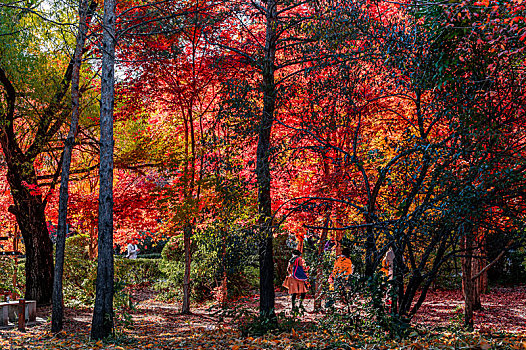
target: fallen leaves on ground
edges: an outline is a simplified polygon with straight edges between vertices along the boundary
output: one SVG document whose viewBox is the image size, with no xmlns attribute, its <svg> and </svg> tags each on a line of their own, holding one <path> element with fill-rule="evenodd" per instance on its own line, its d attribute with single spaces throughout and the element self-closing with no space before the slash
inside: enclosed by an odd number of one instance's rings
<svg viewBox="0 0 526 350">
<path fill-rule="evenodd" d="M 482 310 L 474 311 L 474 328 L 482 333 L 489 333 L 497 331 L 512 333 L 526 333 L 526 285 L 522 285 L 511 288 L 506 288 L 500 287 L 491 289 L 489 293 L 481 295 Z M 428 293 L 424 303 L 413 320 L 415 324 L 419 324 L 429 327 L 447 327 L 453 323 L 462 321 L 463 313 L 463 298 L 461 290 L 435 290 Z"/>
<path fill-rule="evenodd" d="M 50 334 L 50 308 L 39 308 L 39 316 L 49 320 L 33 327 L 28 327 L 26 332 L 20 332 L 16 329 L 0 331 L 0 348 L 5 349 L 160 349 L 342 349 L 475 349 L 483 350 L 492 349 L 511 349 L 526 350 L 526 331 L 522 330 L 525 314 L 520 315 L 514 319 L 502 319 L 498 324 L 498 315 L 505 316 L 502 312 L 521 312 L 511 308 L 524 307 L 524 301 L 521 296 L 525 288 L 517 290 L 518 294 L 512 296 L 508 290 L 498 290 L 497 294 L 484 297 L 485 314 L 477 316 L 479 322 L 486 319 L 490 321 L 489 329 L 481 327 L 482 332 L 472 332 L 438 331 L 444 322 L 451 322 L 451 317 L 455 315 L 457 297 L 456 293 L 442 292 L 433 293 L 419 317 L 425 319 L 426 331 L 413 331 L 407 339 L 395 341 L 383 342 L 363 334 L 332 334 L 328 331 L 308 326 L 313 324 L 313 316 L 305 317 L 306 322 L 288 333 L 270 334 L 261 337 L 249 336 L 242 336 L 235 326 L 210 314 L 204 307 L 195 309 L 193 315 L 178 315 L 176 305 L 157 302 L 152 299 L 141 298 L 137 301 L 137 309 L 130 313 L 133 322 L 118 325 L 116 336 L 106 342 L 88 340 L 91 320 L 91 310 L 65 309 L 65 331 L 57 335 Z M 277 305 L 288 305 L 286 295 L 277 299 Z M 499 309 L 498 302 L 508 303 L 511 297 L 513 305 L 503 305 Z M 511 327 L 514 333 L 508 332 L 505 327 Z M 437 322 L 431 322 L 434 316 Z"/>
<path fill-rule="evenodd" d="M 477 333 L 453 333 L 435 334 L 431 333 L 425 336 L 412 337 L 406 340 L 394 342 L 379 343 L 365 337 L 356 336 L 349 337 L 321 332 L 308 332 L 296 331 L 297 338 L 293 339 L 291 333 L 271 334 L 260 337 L 242 337 L 237 330 L 227 327 L 222 327 L 212 330 L 207 330 L 203 328 L 187 330 L 182 332 L 176 331 L 163 332 L 155 327 L 142 324 L 140 328 L 132 328 L 105 343 L 100 341 L 94 342 L 89 342 L 87 330 L 75 333 L 69 333 L 54 336 L 42 329 L 21 333 L 14 331 L 10 331 L 8 340 L 4 332 L 0 345 L 5 349 L 153 349 L 301 349 L 441 349 L 526 349 L 526 336 L 511 336 L 493 339 L 485 337 Z M 153 333 L 145 333 L 146 329 Z"/>
</svg>

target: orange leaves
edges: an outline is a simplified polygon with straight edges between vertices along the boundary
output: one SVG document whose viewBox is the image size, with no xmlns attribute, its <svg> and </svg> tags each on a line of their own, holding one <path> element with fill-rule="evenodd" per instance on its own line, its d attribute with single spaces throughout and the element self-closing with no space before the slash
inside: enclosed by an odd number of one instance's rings
<svg viewBox="0 0 526 350">
<path fill-rule="evenodd" d="M 481 6 L 488 7 L 489 5 L 489 0 L 480 0 L 482 1 L 478 1 L 473 4 L 476 6 Z"/>
<path fill-rule="evenodd" d="M 291 338 L 296 339 L 298 336 L 294 328 L 292 328 L 291 337 Z"/>
</svg>

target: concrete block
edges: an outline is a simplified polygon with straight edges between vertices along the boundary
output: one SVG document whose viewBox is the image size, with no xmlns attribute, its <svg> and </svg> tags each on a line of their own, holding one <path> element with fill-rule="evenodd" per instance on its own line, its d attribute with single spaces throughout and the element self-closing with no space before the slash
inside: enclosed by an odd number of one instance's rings
<svg viewBox="0 0 526 350">
<path fill-rule="evenodd" d="M 9 305 L 6 301 L 5 303 L 0 303 L 0 326 L 6 326 L 8 325 L 9 317 Z"/>
<path fill-rule="evenodd" d="M 36 300 L 25 300 L 25 322 L 35 322 L 36 318 Z M 9 322 L 16 322 L 18 319 L 18 313 L 19 301 L 10 301 L 8 304 L 8 316 Z"/>
</svg>

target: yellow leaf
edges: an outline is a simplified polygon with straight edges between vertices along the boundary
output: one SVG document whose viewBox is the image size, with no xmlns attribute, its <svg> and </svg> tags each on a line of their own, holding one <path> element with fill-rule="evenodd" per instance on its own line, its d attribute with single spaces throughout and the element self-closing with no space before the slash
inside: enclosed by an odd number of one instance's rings
<svg viewBox="0 0 526 350">
<path fill-rule="evenodd" d="M 236 345 L 235 345 L 230 348 L 233 350 L 239 350 L 240 346 Z"/>
</svg>

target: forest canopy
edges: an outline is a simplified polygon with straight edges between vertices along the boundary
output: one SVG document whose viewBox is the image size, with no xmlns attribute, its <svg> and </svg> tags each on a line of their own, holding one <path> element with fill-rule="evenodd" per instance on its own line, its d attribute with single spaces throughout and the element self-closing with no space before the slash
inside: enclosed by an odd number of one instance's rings
<svg viewBox="0 0 526 350">
<path fill-rule="evenodd" d="M 259 289 L 259 316 L 276 323 L 275 291 L 282 283 L 286 262 L 283 252 L 295 247 L 311 257 L 317 308 L 321 307 L 326 262 L 349 247 L 361 288 L 380 289 L 379 272 L 387 252 L 393 252 L 389 313 L 397 322 L 409 323 L 422 305 L 429 290 L 456 267 L 464 289 L 466 326 L 473 327 L 473 310 L 480 302 L 480 292 L 504 257 L 520 256 L 512 270 L 524 277 L 525 248 L 526 96 L 525 87 L 526 7 L 520 0 L 446 1 L 268 0 L 176 1 L 135 0 L 73 1 L 10 0 L 0 4 L 0 114 L 1 234 L 10 240 L 0 241 L 6 251 L 16 250 L 19 232 L 24 243 L 19 250 L 25 257 L 25 297 L 43 304 L 52 302 L 53 282 L 61 281 L 66 236 L 86 236 L 87 259 L 98 259 L 97 294 L 109 295 L 106 307 L 112 310 L 114 255 L 122 254 L 130 243 L 143 246 L 143 254 L 154 253 L 156 243 L 174 250 L 163 253 L 162 260 L 178 260 L 176 280 L 182 291 L 182 313 L 190 313 L 190 297 L 204 287 L 209 297 L 221 290 L 226 301 L 234 279 L 248 267 L 258 267 L 258 278 L 248 288 Z M 215 282 L 198 284 L 193 267 L 206 261 L 215 268 L 209 277 Z M 386 308 L 376 301 L 373 308 Z"/>
</svg>

